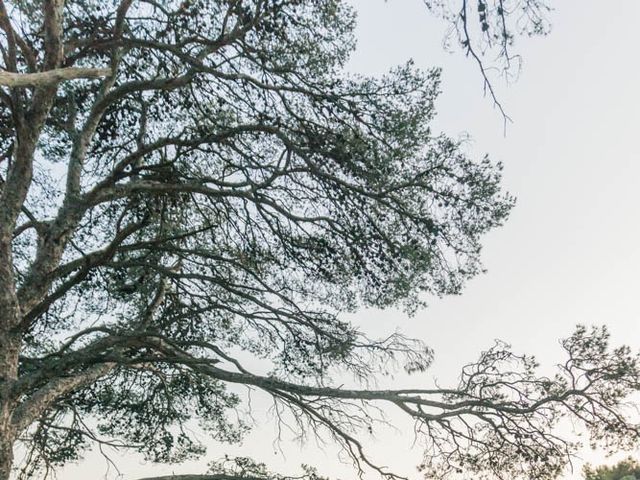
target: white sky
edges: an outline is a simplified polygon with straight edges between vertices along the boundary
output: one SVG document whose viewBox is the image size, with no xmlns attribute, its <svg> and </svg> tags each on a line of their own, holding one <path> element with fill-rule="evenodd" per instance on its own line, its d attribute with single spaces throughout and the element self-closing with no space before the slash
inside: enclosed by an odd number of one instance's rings
<svg viewBox="0 0 640 480">
<path fill-rule="evenodd" d="M 525 61 L 520 80 L 509 86 L 497 82 L 500 97 L 514 122 L 503 136 L 502 118 L 482 92 L 482 83 L 476 65 L 459 52 L 447 53 L 440 48 L 446 26 L 428 15 L 421 0 L 352 0 L 360 12 L 358 32 L 359 46 L 351 64 L 354 71 L 379 74 L 412 57 L 422 67 L 443 66 L 443 93 L 439 101 L 436 127 L 451 135 L 471 134 L 473 140 L 469 150 L 479 157 L 486 152 L 505 164 L 504 186 L 519 199 L 507 225 L 485 237 L 483 259 L 489 272 L 470 282 L 461 297 L 430 301 L 430 307 L 409 320 L 400 312 L 362 312 L 353 319 L 371 333 L 385 334 L 397 328 L 423 340 L 436 349 L 436 365 L 426 378 L 437 376 L 441 383 L 454 382 L 459 368 L 498 337 L 511 343 L 517 351 L 535 354 L 543 365 L 552 365 L 559 357 L 558 339 L 571 333 L 575 323 L 608 324 L 615 340 L 640 348 L 640 307 L 637 276 L 640 271 L 640 188 L 640 161 L 637 142 L 640 135 L 640 74 L 637 33 L 640 1 L 600 2 L 589 0 L 560 2 L 552 16 L 553 32 L 548 38 L 519 39 L 517 46 Z M 284 442 L 280 453 L 273 445 L 274 428 L 259 410 L 264 407 L 258 399 L 256 417 L 261 426 L 248 436 L 241 448 L 212 445 L 208 458 L 215 459 L 226 453 L 251 456 L 290 473 L 302 462 L 318 466 L 323 474 L 354 478 L 353 470 L 337 461 L 336 450 Z M 381 431 L 368 443 L 372 458 L 414 478 L 420 478 L 414 468 L 420 457 L 419 447 L 411 450 L 412 436 L 405 432 Z M 162 473 L 200 473 L 198 465 L 152 468 L 132 456 L 118 460 L 125 480 Z M 103 477 L 106 463 L 97 455 L 90 455 L 81 465 L 68 467 L 58 476 L 65 480 Z M 403 385 L 403 377 L 388 385 Z M 599 455 L 585 457 L 598 462 Z"/>
</svg>

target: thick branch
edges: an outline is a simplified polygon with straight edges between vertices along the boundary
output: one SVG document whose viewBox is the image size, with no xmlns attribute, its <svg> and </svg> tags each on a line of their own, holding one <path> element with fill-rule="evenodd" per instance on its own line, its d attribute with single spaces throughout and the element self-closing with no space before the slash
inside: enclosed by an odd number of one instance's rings
<svg viewBox="0 0 640 480">
<path fill-rule="evenodd" d="M 31 396 L 28 401 L 20 405 L 15 411 L 13 417 L 13 423 L 17 431 L 21 431 L 28 427 L 34 420 L 54 402 L 59 398 L 65 394 L 91 384 L 111 371 L 117 365 L 113 363 L 102 363 L 89 368 L 83 372 L 73 376 L 58 378 L 53 379 Z"/>
<path fill-rule="evenodd" d="M 53 85 L 63 81 L 82 79 L 95 79 L 105 77 L 111 75 L 111 70 L 107 68 L 94 68 L 66 67 L 35 73 L 16 73 L 4 71 L 0 71 L 0 86 L 5 86 L 11 88 L 40 87 Z"/>
</svg>

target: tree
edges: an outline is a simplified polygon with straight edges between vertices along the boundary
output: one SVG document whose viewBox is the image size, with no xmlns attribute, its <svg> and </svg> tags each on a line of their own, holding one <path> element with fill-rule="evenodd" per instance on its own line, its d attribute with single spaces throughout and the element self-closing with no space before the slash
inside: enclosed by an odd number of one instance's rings
<svg viewBox="0 0 640 480">
<path fill-rule="evenodd" d="M 626 458 L 628 459 L 623 460 L 612 466 L 603 466 L 593 467 L 590 465 L 586 465 L 583 470 L 585 480 L 635 480 L 640 477 L 640 465 L 637 461 L 630 457 Z"/>
<path fill-rule="evenodd" d="M 441 479 L 462 471 L 506 477 L 557 477 L 577 446 L 556 434 L 553 426 L 567 414 L 584 423 L 595 441 L 613 447 L 633 445 L 639 432 L 627 415 L 625 399 L 638 388 L 638 359 L 626 347 L 610 350 L 606 329 L 579 329 L 561 344 L 569 357 L 553 378 L 536 375 L 536 361 L 499 343 L 463 369 L 458 386 L 393 391 L 337 387 L 332 381 L 337 370 L 353 374 L 361 383 L 399 363 L 410 373 L 428 369 L 433 352 L 418 341 L 397 334 L 383 340 L 372 339 L 343 320 L 341 313 L 363 306 L 403 305 L 410 313 L 421 305 L 424 295 L 459 294 L 465 280 L 480 272 L 480 236 L 505 221 L 513 200 L 500 190 L 500 165 L 468 159 L 458 142 L 430 130 L 438 87 L 438 71 L 420 72 L 409 63 L 378 79 L 348 76 L 343 67 L 353 46 L 354 13 L 340 0 L 24 1 L 0 2 L 3 61 L 1 102 L 0 279 L 0 480 L 7 480 L 15 466 L 13 449 L 20 444 L 28 453 L 18 473 L 25 478 L 78 458 L 84 449 L 97 444 L 121 445 L 158 462 L 178 462 L 205 452 L 183 427 L 194 419 L 215 439 L 236 442 L 247 427 L 232 414 L 242 400 L 229 386 L 243 385 L 265 392 L 303 430 L 331 437 L 349 453 L 358 469 L 368 468 L 393 477 L 366 455 L 357 433 L 370 427 L 375 406 L 397 407 L 416 421 L 416 430 L 429 440 L 422 470 Z M 210 478 L 283 478 L 244 458 L 215 464 Z M 249 371 L 240 360 L 250 355 L 272 366 L 266 376 Z M 505 18 L 500 1 L 496 18 Z"/>
</svg>

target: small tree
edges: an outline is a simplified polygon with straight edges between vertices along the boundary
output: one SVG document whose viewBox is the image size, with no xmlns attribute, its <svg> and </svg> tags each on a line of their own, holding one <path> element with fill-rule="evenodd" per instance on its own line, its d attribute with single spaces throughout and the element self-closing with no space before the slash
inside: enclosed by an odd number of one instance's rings
<svg viewBox="0 0 640 480">
<path fill-rule="evenodd" d="M 603 465 L 603 466 L 594 467 L 588 464 L 584 467 L 583 471 L 585 480 L 635 480 L 640 478 L 640 464 L 635 459 L 628 457 L 627 459 L 623 460 L 612 466 Z"/>
<path fill-rule="evenodd" d="M 363 468 L 393 477 L 366 455 L 357 433 L 370 427 L 372 405 L 398 408 L 414 419 L 428 446 L 422 468 L 430 475 L 449 478 L 458 471 L 542 479 L 557 477 L 577 446 L 556 434 L 553 426 L 567 414 L 583 422 L 596 442 L 625 447 L 637 441 L 639 431 L 626 417 L 625 398 L 638 389 L 638 359 L 626 348 L 610 350 L 606 330 L 580 328 L 562 344 L 568 358 L 553 378 L 536 375 L 536 362 L 498 343 L 463 370 L 457 386 L 394 391 L 337 387 L 332 380 L 335 370 L 347 371 L 363 383 L 399 361 L 409 373 L 424 371 L 433 353 L 421 343 L 397 334 L 383 340 L 371 339 L 340 317 L 361 305 L 380 307 L 403 304 L 410 312 L 421 304 L 419 296 L 459 293 L 464 281 L 480 271 L 480 236 L 504 221 L 513 200 L 499 191 L 500 167 L 486 159 L 477 162 L 467 158 L 456 141 L 430 131 L 438 85 L 438 71 L 419 72 L 410 63 L 379 79 L 348 76 L 342 70 L 353 45 L 354 14 L 341 0 L 33 1 L 0 2 L 3 62 L 1 101 L 0 280 L 0 480 L 7 480 L 14 468 L 14 447 L 20 445 L 28 452 L 20 473 L 25 477 L 78 458 L 84 449 L 97 444 L 119 445 L 159 462 L 178 462 L 205 452 L 183 427 L 194 418 L 217 441 L 237 442 L 247 427 L 232 414 L 242 400 L 227 388 L 232 383 L 261 390 L 292 415 L 300 429 L 332 437 Z M 271 476 L 261 465 L 243 459 L 215 465 L 215 478 Z M 502 1 L 481 10 L 481 38 L 488 34 L 487 18 L 505 19 Z M 267 376 L 249 371 L 240 360 L 250 354 L 273 367 Z M 499 27 L 501 45 L 508 45 L 507 27 Z"/>
</svg>

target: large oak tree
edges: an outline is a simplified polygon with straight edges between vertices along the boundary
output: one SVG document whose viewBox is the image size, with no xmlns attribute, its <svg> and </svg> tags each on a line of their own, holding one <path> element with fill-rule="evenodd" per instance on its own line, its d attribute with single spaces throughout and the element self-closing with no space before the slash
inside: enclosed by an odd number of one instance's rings
<svg viewBox="0 0 640 480">
<path fill-rule="evenodd" d="M 302 428 L 334 439 L 352 457 L 357 467 L 392 476 L 366 455 L 357 433 L 368 429 L 372 407 L 388 405 L 410 415 L 427 444 L 423 469 L 428 475 L 449 478 L 457 472 L 543 479 L 556 477 L 577 447 L 554 429 L 567 414 L 585 424 L 595 441 L 613 447 L 636 443 L 639 429 L 628 419 L 625 401 L 638 387 L 638 360 L 627 348 L 609 349 L 607 331 L 579 329 L 562 343 L 568 358 L 553 378 L 537 375 L 535 361 L 498 344 L 464 369 L 456 386 L 393 391 L 338 387 L 332 380 L 336 371 L 364 380 L 398 362 L 410 373 L 428 369 L 433 353 L 419 342 L 399 335 L 376 341 L 345 321 L 342 314 L 362 306 L 418 308 L 424 296 L 459 293 L 465 280 L 480 272 L 480 236 L 506 219 L 513 200 L 500 191 L 500 167 L 487 159 L 470 160 L 456 141 L 430 130 L 438 87 L 438 71 L 422 72 L 407 64 L 378 79 L 348 75 L 343 69 L 353 46 L 354 13 L 341 0 L 17 0 L 0 2 L 2 64 L 0 102 L 0 480 L 19 473 L 28 477 L 78 458 L 84 449 L 102 443 L 127 447 L 157 462 L 177 462 L 205 452 L 184 427 L 197 419 L 201 429 L 219 441 L 237 442 L 246 428 L 233 414 L 242 400 L 229 385 L 245 385 L 264 392 Z M 483 46 L 496 45 L 508 64 L 511 37 L 507 13 L 525 15 L 532 33 L 543 32 L 539 1 L 477 2 L 478 22 L 469 22 L 471 7 L 466 1 L 452 18 L 462 47 L 479 61 Z M 210 478 L 283 478 L 246 459 L 216 464 Z M 262 376 L 245 368 L 240 358 L 260 358 L 271 372 Z M 27 453 L 21 465 L 14 465 L 15 448 Z"/>
</svg>

